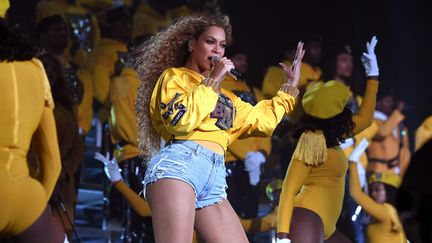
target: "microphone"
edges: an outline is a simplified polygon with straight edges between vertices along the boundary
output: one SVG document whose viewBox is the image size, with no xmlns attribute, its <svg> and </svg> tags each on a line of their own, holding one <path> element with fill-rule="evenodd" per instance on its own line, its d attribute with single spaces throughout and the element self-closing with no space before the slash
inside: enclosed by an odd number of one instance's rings
<svg viewBox="0 0 432 243">
<path fill-rule="evenodd" d="M 238 71 L 235 69 L 231 69 L 228 73 L 228 75 L 232 78 L 236 80 L 243 79 L 242 74 Z M 211 63 L 213 63 L 213 64 L 219 61 L 220 61 L 221 58 L 218 56 L 215 55 L 211 57 Z"/>
</svg>

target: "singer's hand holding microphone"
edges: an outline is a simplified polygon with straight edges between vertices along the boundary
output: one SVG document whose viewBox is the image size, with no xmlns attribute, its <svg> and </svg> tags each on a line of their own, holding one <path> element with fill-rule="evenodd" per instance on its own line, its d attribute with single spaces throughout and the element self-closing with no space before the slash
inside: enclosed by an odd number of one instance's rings
<svg viewBox="0 0 432 243">
<path fill-rule="evenodd" d="M 226 74 L 228 75 L 232 78 L 236 80 L 242 79 L 243 78 L 241 73 L 237 70 L 233 68 Z M 218 56 L 216 55 L 211 57 L 211 63 L 213 64 L 220 61 L 222 59 Z M 228 58 L 227 60 L 229 60 Z"/>
<path fill-rule="evenodd" d="M 217 92 L 219 92 L 221 88 L 221 84 L 227 74 L 233 69 L 234 69 L 234 65 L 231 60 L 230 60 L 225 57 L 220 57 L 215 55 L 211 57 L 212 69 L 211 69 L 209 77 L 203 80 L 202 83 L 203 85 L 211 87 Z"/>
</svg>

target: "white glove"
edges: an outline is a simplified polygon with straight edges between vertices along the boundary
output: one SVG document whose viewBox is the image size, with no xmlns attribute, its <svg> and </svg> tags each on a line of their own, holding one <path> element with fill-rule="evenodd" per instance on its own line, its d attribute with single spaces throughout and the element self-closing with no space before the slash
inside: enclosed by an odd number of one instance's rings
<svg viewBox="0 0 432 243">
<path fill-rule="evenodd" d="M 341 149 L 344 150 L 354 145 L 354 140 L 351 138 L 347 138 L 349 139 L 345 139 L 345 142 L 340 144 Z"/>
<path fill-rule="evenodd" d="M 97 152 L 96 151 L 94 158 L 97 160 L 101 161 L 104 165 L 105 166 L 104 169 L 105 173 L 110 181 L 114 183 L 115 182 L 122 180 L 122 177 L 120 171 L 121 171 L 115 158 L 114 158 L 111 160 L 109 159 L 110 157 L 109 151 L 106 155 L 106 157 L 105 157 L 101 154 Z"/>
<path fill-rule="evenodd" d="M 65 233 L 65 238 L 63 243 L 70 243 L 68 240 L 67 235 Z"/>
<path fill-rule="evenodd" d="M 364 168 L 361 163 L 357 163 L 357 170 L 359 181 L 361 188 L 363 188 L 366 184 L 366 172 Z"/>
<path fill-rule="evenodd" d="M 371 41 L 366 43 L 367 53 L 364 52 L 361 57 L 362 62 L 366 72 L 366 76 L 370 77 L 371 76 L 379 76 L 379 70 L 377 62 L 377 59 L 374 51 L 377 43 L 377 39 L 374 35 L 371 40 Z"/>
<path fill-rule="evenodd" d="M 262 163 L 264 163 L 266 159 L 265 159 L 264 155 L 260 152 L 250 152 L 246 155 L 245 162 L 245 166 L 244 170 L 249 172 L 249 181 L 252 186 L 256 186 L 259 182 L 260 179 L 261 169 L 260 167 Z"/>
<path fill-rule="evenodd" d="M 261 172 L 260 167 L 257 167 L 257 168 L 251 171 L 248 171 L 249 175 L 249 181 L 250 185 L 255 186 L 259 183 L 260 179 L 260 176 Z"/>
<path fill-rule="evenodd" d="M 354 148 L 354 149 L 351 153 L 349 157 L 349 161 L 354 162 L 358 164 L 360 163 L 360 158 L 362 154 L 363 154 L 367 147 L 369 143 L 368 142 L 365 138 Z"/>
<path fill-rule="evenodd" d="M 291 240 L 287 238 L 282 239 L 276 238 L 276 243 L 291 243 Z"/>
<path fill-rule="evenodd" d="M 365 138 L 359 143 L 359 145 L 355 147 L 355 148 L 352 152 L 349 157 L 349 161 L 357 164 L 357 170 L 360 186 L 363 188 L 366 184 L 366 173 L 364 168 L 360 162 L 360 158 L 366 149 L 369 143 L 368 142 Z"/>
</svg>

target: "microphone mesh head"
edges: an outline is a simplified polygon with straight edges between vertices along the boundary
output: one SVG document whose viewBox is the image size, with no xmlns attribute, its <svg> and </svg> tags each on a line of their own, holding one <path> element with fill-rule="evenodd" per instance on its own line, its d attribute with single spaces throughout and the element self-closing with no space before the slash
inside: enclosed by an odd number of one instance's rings
<svg viewBox="0 0 432 243">
<path fill-rule="evenodd" d="M 219 61 L 220 59 L 220 57 L 216 55 L 215 55 L 211 57 L 211 62 L 214 63 Z"/>
</svg>

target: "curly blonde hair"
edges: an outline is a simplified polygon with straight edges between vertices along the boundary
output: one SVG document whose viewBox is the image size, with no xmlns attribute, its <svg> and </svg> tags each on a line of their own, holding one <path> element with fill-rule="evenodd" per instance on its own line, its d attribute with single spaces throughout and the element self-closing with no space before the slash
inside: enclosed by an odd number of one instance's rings
<svg viewBox="0 0 432 243">
<path fill-rule="evenodd" d="M 150 111 L 150 103 L 152 92 L 159 77 L 165 69 L 172 67 L 179 67 L 184 66 L 189 55 L 187 41 L 192 38 L 196 39 L 208 28 L 212 26 L 218 26 L 225 30 L 227 42 L 230 43 L 232 29 L 228 16 L 220 14 L 215 15 L 205 14 L 195 14 L 178 19 L 175 23 L 153 36 L 139 47 L 136 51 L 135 56 L 135 67 L 141 81 L 138 91 L 136 105 L 136 109 L 138 129 L 138 140 L 139 148 L 142 154 L 148 160 L 155 155 L 160 148 L 160 136 L 152 125 Z"/>
</svg>

